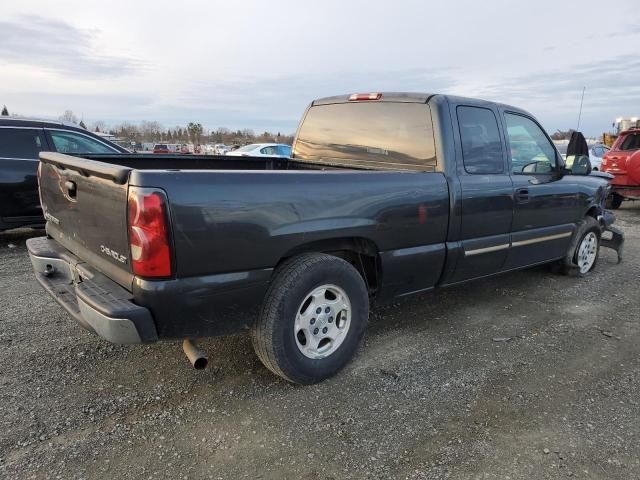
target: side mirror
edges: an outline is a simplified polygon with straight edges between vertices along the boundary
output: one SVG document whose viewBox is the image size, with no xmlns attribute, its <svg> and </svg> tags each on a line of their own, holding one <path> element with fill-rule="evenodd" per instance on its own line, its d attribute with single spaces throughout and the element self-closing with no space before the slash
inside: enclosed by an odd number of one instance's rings
<svg viewBox="0 0 640 480">
<path fill-rule="evenodd" d="M 534 161 L 527 164 L 522 168 L 523 173 L 535 174 L 536 173 L 541 173 L 543 174 L 552 172 L 552 168 L 549 162 L 543 161 Z"/>
</svg>

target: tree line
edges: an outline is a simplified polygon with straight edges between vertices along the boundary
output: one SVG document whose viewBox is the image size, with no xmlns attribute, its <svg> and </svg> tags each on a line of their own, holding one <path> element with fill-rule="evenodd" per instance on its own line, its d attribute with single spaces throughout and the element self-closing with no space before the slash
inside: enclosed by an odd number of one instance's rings
<svg viewBox="0 0 640 480">
<path fill-rule="evenodd" d="M 212 130 L 204 128 L 200 122 L 190 122 L 186 125 L 178 125 L 172 128 L 165 128 L 158 121 L 125 122 L 113 125 L 108 125 L 103 121 L 96 121 L 86 125 L 83 119 L 79 119 L 71 110 L 67 110 L 58 118 L 62 121 L 75 124 L 82 128 L 98 133 L 109 133 L 120 139 L 131 142 L 144 143 L 192 143 L 196 145 L 211 143 L 223 143 L 229 145 L 242 145 L 250 143 L 281 143 L 292 144 L 294 135 L 284 135 L 279 132 L 274 133 L 266 131 L 256 134 L 252 129 L 243 129 L 233 130 L 223 127 Z M 5 104 L 0 115 L 8 116 L 9 112 Z"/>
</svg>

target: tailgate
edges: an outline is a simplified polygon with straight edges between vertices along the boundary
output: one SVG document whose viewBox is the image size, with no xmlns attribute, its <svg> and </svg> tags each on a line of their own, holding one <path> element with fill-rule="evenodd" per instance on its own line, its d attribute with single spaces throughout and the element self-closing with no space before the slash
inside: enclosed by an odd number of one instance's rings
<svg viewBox="0 0 640 480">
<path fill-rule="evenodd" d="M 130 168 L 44 151 L 40 156 L 39 180 L 41 201 L 44 215 L 47 222 L 46 233 L 72 253 L 124 287 L 130 290 L 133 277 L 129 254 L 129 246 L 127 224 L 127 202 L 128 180 Z"/>
</svg>

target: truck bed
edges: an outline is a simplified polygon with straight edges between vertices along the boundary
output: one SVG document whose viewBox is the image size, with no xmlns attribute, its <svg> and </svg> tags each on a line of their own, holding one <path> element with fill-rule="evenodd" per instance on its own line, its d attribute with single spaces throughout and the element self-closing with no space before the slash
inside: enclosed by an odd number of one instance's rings
<svg viewBox="0 0 640 480">
<path fill-rule="evenodd" d="M 198 336 L 228 333 L 251 322 L 245 309 L 248 304 L 259 305 L 273 271 L 282 260 L 297 253 L 320 248 L 324 251 L 350 250 L 355 246 L 374 260 L 369 267 L 386 272 L 378 288 L 385 297 L 432 288 L 440 276 L 444 260 L 449 213 L 449 188 L 443 172 L 395 171 L 324 165 L 278 158 L 126 155 L 79 158 L 47 152 L 41 154 L 40 186 L 48 236 L 67 250 L 76 262 L 87 265 L 131 293 L 137 304 L 147 306 L 153 312 L 159 337 L 178 337 L 186 332 Z M 168 278 L 148 280 L 134 274 L 130 261 L 127 203 L 132 191 L 140 190 L 161 192 L 166 197 L 173 269 Z M 190 298 L 188 309 L 178 302 L 178 298 Z M 217 306 L 201 318 L 208 305 Z"/>
</svg>

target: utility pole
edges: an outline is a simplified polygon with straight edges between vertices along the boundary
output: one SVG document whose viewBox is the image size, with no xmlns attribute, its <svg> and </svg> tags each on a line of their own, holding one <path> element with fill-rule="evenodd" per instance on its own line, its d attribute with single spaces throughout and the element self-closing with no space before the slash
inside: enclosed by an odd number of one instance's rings
<svg viewBox="0 0 640 480">
<path fill-rule="evenodd" d="M 581 116 L 582 112 L 584 96 L 585 91 L 586 87 L 583 87 L 582 95 L 580 105 L 579 113 L 578 117 L 577 128 L 576 130 L 579 131 L 580 129 Z"/>
</svg>

